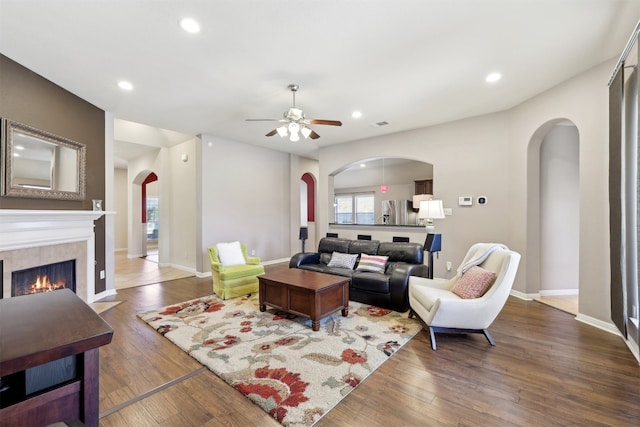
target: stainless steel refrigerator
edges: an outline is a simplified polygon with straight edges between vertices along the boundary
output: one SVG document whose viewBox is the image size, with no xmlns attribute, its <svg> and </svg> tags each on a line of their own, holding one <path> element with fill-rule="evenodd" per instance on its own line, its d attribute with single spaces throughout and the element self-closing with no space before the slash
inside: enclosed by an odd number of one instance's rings
<svg viewBox="0 0 640 427">
<path fill-rule="evenodd" d="M 417 214 L 413 210 L 412 202 L 409 200 L 382 200 L 382 223 L 390 225 L 415 225 L 416 223 Z"/>
</svg>

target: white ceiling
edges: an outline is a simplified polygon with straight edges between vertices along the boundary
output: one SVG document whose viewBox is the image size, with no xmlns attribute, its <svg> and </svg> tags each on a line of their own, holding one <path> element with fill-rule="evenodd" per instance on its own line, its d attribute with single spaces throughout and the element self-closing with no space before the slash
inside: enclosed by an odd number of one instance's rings
<svg viewBox="0 0 640 427">
<path fill-rule="evenodd" d="M 177 132 L 183 138 L 203 133 L 316 158 L 318 147 L 412 129 L 510 108 L 529 98 L 608 59 L 618 57 L 640 17 L 640 0 L 199 0 L 0 0 L 0 52 L 57 84 L 121 119 Z M 291 105 L 290 83 L 300 84 L 295 103 L 311 118 L 342 120 L 343 127 L 313 126 L 322 138 L 294 143 L 279 137 L 264 137 L 275 125 L 268 122 L 246 122 L 245 118 L 279 118 Z M 196 35 L 184 33 L 177 24 L 185 15 L 199 20 L 203 31 Z M 144 143 L 116 128 L 117 151 L 128 142 Z M 491 71 L 500 71 L 504 78 L 497 84 L 485 84 L 484 77 Z M 172 138 L 148 128 L 161 145 L 176 143 Z M 116 83 L 124 78 L 135 85 L 133 92 L 122 92 Z M 355 108 L 364 115 L 358 121 L 350 116 Z M 378 128 L 372 124 L 386 120 L 390 125 Z"/>
</svg>

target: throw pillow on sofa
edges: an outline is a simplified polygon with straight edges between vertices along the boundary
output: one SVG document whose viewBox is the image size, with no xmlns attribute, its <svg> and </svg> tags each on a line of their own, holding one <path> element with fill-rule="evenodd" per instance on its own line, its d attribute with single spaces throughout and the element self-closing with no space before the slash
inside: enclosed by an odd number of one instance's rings
<svg viewBox="0 0 640 427">
<path fill-rule="evenodd" d="M 331 259 L 328 264 L 328 267 L 335 267 L 353 269 L 357 260 L 358 254 L 349 254 L 337 252 L 333 252 Z"/>
<path fill-rule="evenodd" d="M 497 275 L 493 272 L 489 271 L 477 266 L 474 266 L 465 272 L 458 280 L 455 284 L 452 290 L 453 293 L 464 299 L 469 299 L 478 298 L 485 294 L 489 288 L 494 282 Z"/>
<path fill-rule="evenodd" d="M 387 261 L 388 261 L 388 256 L 384 256 L 370 255 L 362 253 L 357 267 L 356 268 L 357 271 L 384 273 Z"/>
</svg>

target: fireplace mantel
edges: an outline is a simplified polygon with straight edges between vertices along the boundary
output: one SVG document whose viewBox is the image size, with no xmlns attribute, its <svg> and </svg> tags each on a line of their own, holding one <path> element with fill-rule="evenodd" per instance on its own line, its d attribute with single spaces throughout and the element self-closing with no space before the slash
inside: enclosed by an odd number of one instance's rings
<svg viewBox="0 0 640 427">
<path fill-rule="evenodd" d="M 86 279 L 86 286 L 77 295 L 87 303 L 93 302 L 95 287 L 95 250 L 94 221 L 111 212 L 87 210 L 32 210 L 0 209 L 0 255 L 31 248 L 38 248 L 69 243 L 82 242 L 82 255 L 84 268 L 82 274 Z M 7 298 L 7 280 L 3 280 L 3 296 Z M 5 279 L 8 278 L 9 265 L 5 261 L 4 268 Z"/>
<path fill-rule="evenodd" d="M 28 210 L 0 209 L 0 251 L 39 246 L 46 244 L 71 242 L 85 239 L 89 235 L 93 239 L 94 221 L 104 215 L 105 211 L 73 210 Z"/>
</svg>

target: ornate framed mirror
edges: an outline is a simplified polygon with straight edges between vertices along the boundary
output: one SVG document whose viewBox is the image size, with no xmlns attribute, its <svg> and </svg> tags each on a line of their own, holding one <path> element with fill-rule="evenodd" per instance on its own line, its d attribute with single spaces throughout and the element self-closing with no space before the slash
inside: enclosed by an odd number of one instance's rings
<svg viewBox="0 0 640 427">
<path fill-rule="evenodd" d="M 84 200 L 85 193 L 86 145 L 7 119 L 2 119 L 2 135 L 1 160 L 3 167 L 1 189 L 2 196 L 13 197 L 54 199 L 67 200 Z"/>
</svg>

